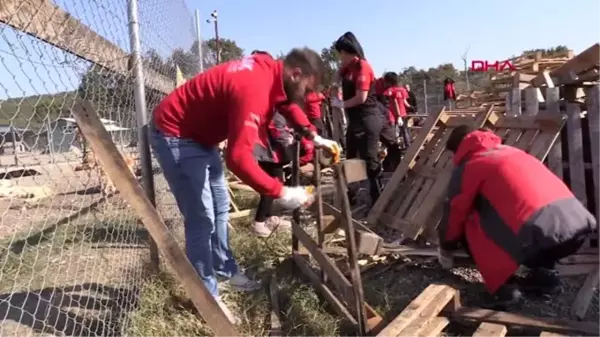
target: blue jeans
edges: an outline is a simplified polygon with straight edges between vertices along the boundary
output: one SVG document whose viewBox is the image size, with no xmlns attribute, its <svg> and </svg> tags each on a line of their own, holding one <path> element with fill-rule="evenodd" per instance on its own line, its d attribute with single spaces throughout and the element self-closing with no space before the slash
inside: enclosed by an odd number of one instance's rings
<svg viewBox="0 0 600 337">
<path fill-rule="evenodd" d="M 205 147 L 189 139 L 167 136 L 150 126 L 150 142 L 159 163 L 184 219 L 186 250 L 188 258 L 213 296 L 218 296 L 216 273 L 225 277 L 230 277 L 238 273 L 238 267 L 229 246 L 228 233 L 228 226 L 230 202 L 224 174 L 224 169 L 217 147 Z"/>
</svg>

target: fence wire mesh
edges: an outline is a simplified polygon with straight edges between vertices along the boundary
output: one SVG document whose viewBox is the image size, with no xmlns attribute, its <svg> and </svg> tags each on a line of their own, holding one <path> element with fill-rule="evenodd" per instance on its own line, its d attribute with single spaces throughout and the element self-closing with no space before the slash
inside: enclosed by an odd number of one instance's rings
<svg viewBox="0 0 600 337">
<path fill-rule="evenodd" d="M 127 65 L 130 52 L 128 2 L 61 0 L 18 1 L 8 0 L 0 8 L 0 195 L 0 335 L 126 335 L 131 333 L 132 312 L 136 306 L 140 287 L 150 269 L 148 235 L 100 167 L 73 119 L 72 112 L 83 99 L 92 104 L 133 172 L 139 175 L 134 88 L 134 78 Z M 188 77 L 198 72 L 199 64 L 193 53 L 195 38 L 193 15 L 187 9 L 183 0 L 166 1 L 142 1 L 139 9 L 143 64 L 174 84 L 176 64 Z M 157 197 L 163 214 L 177 214 L 174 203 L 162 176 L 157 172 Z M 149 114 L 165 94 L 149 84 L 146 89 Z M 99 48 L 99 39 L 107 40 L 115 51 L 110 58 L 103 56 L 106 48 Z"/>
</svg>

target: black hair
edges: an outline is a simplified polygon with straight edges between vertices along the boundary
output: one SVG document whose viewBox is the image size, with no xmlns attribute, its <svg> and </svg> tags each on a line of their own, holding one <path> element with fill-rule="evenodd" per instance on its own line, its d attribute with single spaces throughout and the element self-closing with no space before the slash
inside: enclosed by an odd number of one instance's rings
<svg viewBox="0 0 600 337">
<path fill-rule="evenodd" d="M 315 51 L 309 48 L 303 47 L 305 48 L 294 48 L 286 55 L 284 59 L 284 63 L 287 67 L 296 68 L 300 68 L 305 75 L 316 75 L 319 80 L 324 72 L 324 64 L 319 54 Z"/>
<path fill-rule="evenodd" d="M 446 145 L 446 149 L 454 153 L 457 151 L 463 139 L 470 133 L 477 130 L 477 129 L 470 125 L 463 124 L 453 129 L 447 141 Z"/>
<path fill-rule="evenodd" d="M 393 86 L 397 86 L 399 83 L 399 78 L 397 73 L 393 72 L 386 72 L 383 77 L 385 83 L 386 83 Z"/>
<path fill-rule="evenodd" d="M 351 32 L 346 32 L 333 44 L 336 51 L 339 52 L 343 51 L 347 53 L 356 55 L 361 59 L 365 59 L 365 55 L 361 45 L 355 35 Z"/>
<path fill-rule="evenodd" d="M 453 84 L 454 82 L 452 78 L 448 77 L 447 76 L 444 80 L 444 85 L 449 84 Z"/>
</svg>

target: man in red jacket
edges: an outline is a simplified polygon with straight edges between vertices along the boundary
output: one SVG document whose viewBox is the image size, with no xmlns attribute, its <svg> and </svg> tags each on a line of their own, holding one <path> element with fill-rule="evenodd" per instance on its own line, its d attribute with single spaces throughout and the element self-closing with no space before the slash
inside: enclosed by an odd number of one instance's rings
<svg viewBox="0 0 600 337">
<path fill-rule="evenodd" d="M 223 167 L 217 145 L 227 139 L 226 162 L 229 169 L 244 182 L 259 192 L 277 199 L 286 208 L 292 209 L 311 203 L 313 196 L 303 187 L 284 187 L 280 181 L 270 176 L 259 167 L 253 153 L 255 147 L 267 143 L 268 125 L 277 108 L 305 136 L 311 138 L 316 146 L 327 148 L 334 152 L 339 151 L 337 143 L 319 137 L 302 110 L 293 103 L 303 100 L 306 90 L 316 88 L 319 82 L 323 67 L 319 54 L 307 48 L 293 50 L 281 61 L 273 59 L 270 55 L 261 53 L 215 66 L 191 79 L 168 95 L 154 110 L 151 144 L 184 218 L 187 255 L 213 296 L 218 297 L 216 274 L 230 278 L 229 285 L 239 290 L 256 290 L 260 285 L 238 272 L 238 267 L 229 248 L 227 227 L 230 204 Z"/>
<path fill-rule="evenodd" d="M 521 286 L 521 290 L 547 296 L 557 293 L 562 289 L 555 271 L 555 262 L 576 252 L 590 233 L 597 228 L 596 220 L 590 213 L 574 196 L 567 186 L 536 158 L 517 148 L 501 144 L 501 139 L 490 131 L 473 129 L 464 125 L 453 130 L 446 145 L 447 149 L 454 153 L 453 161 L 455 166 L 448 189 L 448 195 L 444 215 L 438 228 L 440 245 L 440 264 L 451 267 L 448 252 L 462 245 L 472 256 L 490 293 L 495 295 L 496 305 L 510 305 L 521 299 L 521 293 L 512 281 Z M 530 274 L 520 279 L 512 277 L 521 264 L 530 268 Z"/>
</svg>

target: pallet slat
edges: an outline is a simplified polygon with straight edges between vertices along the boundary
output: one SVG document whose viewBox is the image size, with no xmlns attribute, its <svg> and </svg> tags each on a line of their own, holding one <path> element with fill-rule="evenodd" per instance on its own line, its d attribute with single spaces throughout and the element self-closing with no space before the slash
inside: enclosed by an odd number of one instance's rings
<svg viewBox="0 0 600 337">
<path fill-rule="evenodd" d="M 504 337 L 508 331 L 506 325 L 483 322 L 478 327 L 474 333 L 472 337 L 485 337 L 483 336 L 492 337 L 490 336 L 499 337 Z"/>
</svg>

